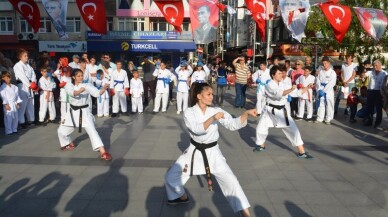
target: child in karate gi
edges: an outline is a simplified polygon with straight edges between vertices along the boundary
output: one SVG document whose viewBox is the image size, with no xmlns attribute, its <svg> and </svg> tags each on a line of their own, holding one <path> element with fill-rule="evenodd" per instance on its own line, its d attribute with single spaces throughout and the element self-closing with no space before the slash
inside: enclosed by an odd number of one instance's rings
<svg viewBox="0 0 388 217">
<path fill-rule="evenodd" d="M 175 69 L 178 78 L 177 89 L 177 114 L 179 114 L 183 111 L 185 111 L 188 107 L 189 92 L 190 76 L 193 70 L 192 69 L 187 63 L 186 61 L 182 61 L 179 66 Z"/>
<path fill-rule="evenodd" d="M 39 119 L 39 123 L 43 125 L 46 117 L 47 109 L 49 113 L 49 121 L 47 122 L 54 122 L 56 117 L 56 111 L 54 101 L 53 91 L 56 87 L 56 83 L 55 83 L 51 74 L 51 73 L 47 72 L 47 68 L 42 67 L 41 70 L 42 77 L 39 80 L 40 94 L 40 98 Z"/>
<path fill-rule="evenodd" d="M 97 117 L 101 117 L 106 116 L 104 117 L 109 117 L 109 95 L 108 91 L 105 91 L 103 94 L 98 97 L 97 98 Z M 102 69 L 98 69 L 96 73 L 96 78 L 94 82 L 94 86 L 99 90 L 101 90 L 103 86 L 108 85 L 110 84 L 109 80 L 105 78 L 105 77 L 104 73 Z"/>
<path fill-rule="evenodd" d="M 153 76 L 158 78 L 157 79 L 156 92 L 155 103 L 153 112 L 159 112 L 160 105 L 160 101 L 162 101 L 162 112 L 166 112 L 168 102 L 169 94 L 169 83 L 176 79 L 175 75 L 169 70 L 166 67 L 165 63 L 161 61 L 160 66 L 161 67 L 153 72 Z"/>
<path fill-rule="evenodd" d="M 121 112 L 126 114 L 127 110 L 127 102 L 126 98 L 129 94 L 129 83 L 127 73 L 126 71 L 122 69 L 122 62 L 120 61 L 116 61 L 116 65 L 117 69 L 113 70 L 110 81 L 110 91 L 112 98 L 112 117 L 116 117 L 119 111 L 119 105 L 121 108 Z"/>
<path fill-rule="evenodd" d="M 61 123 L 64 121 L 66 113 L 69 108 L 69 97 L 65 90 L 65 88 L 66 84 L 71 83 L 71 67 L 68 66 L 68 59 L 67 57 L 63 57 L 59 59 L 59 62 L 56 70 L 53 75 L 54 76 L 59 80 L 59 84 L 58 85 L 60 89 L 60 94 L 59 98 L 60 104 L 61 119 Z"/>
<path fill-rule="evenodd" d="M 311 122 L 313 121 L 312 117 L 313 113 L 313 100 L 312 96 L 313 92 L 312 90 L 314 86 L 315 82 L 315 76 L 311 75 L 311 71 L 312 71 L 311 67 L 307 66 L 304 69 L 304 75 L 300 76 L 296 79 L 296 84 L 298 89 L 300 89 L 304 87 L 308 88 L 306 92 L 301 96 L 299 98 L 299 104 L 297 117 L 295 117 L 295 121 L 302 120 L 304 116 L 305 106 L 307 107 L 307 114 L 306 121 Z"/>
<path fill-rule="evenodd" d="M 190 145 L 170 168 L 165 175 L 165 184 L 168 200 L 168 204 L 177 204 L 189 202 L 189 198 L 184 189 L 184 185 L 192 175 L 201 175 L 206 174 L 209 192 L 213 190 L 213 185 L 212 174 L 214 175 L 222 191 L 229 203 L 235 213 L 239 212 L 244 216 L 250 216 L 249 209 L 250 205 L 236 177 L 226 162 L 225 158 L 221 153 L 218 142 L 219 136 L 218 125 L 221 125 L 230 130 L 237 130 L 247 125 L 248 116 L 256 116 L 256 109 L 244 111 L 240 117 L 234 118 L 228 113 L 220 108 L 216 107 L 210 107 L 213 100 L 213 91 L 210 85 L 206 83 L 195 83 L 191 88 L 191 107 L 184 111 L 184 122 L 188 129 L 191 138 Z"/>
<path fill-rule="evenodd" d="M 270 75 L 272 79 L 267 85 L 265 89 L 266 99 L 266 104 L 260 117 L 259 122 L 256 129 L 256 141 L 257 147 L 252 151 L 257 152 L 264 151 L 266 147 L 264 143 L 268 135 L 268 129 L 272 127 L 281 128 L 282 130 L 293 146 L 297 148 L 298 152 L 297 157 L 308 159 L 313 157 L 306 152 L 305 153 L 304 145 L 298 128 L 285 106 L 286 101 L 284 98 L 284 96 L 293 93 L 293 96 L 296 96 L 302 94 L 308 90 L 304 87 L 297 91 L 298 93 L 297 95 L 292 92 L 296 90 L 296 85 L 294 85 L 289 89 L 285 89 L 282 81 L 283 79 L 283 72 L 279 71 L 279 66 L 273 66 L 270 70 Z"/>
<path fill-rule="evenodd" d="M 83 79 L 83 73 L 81 69 L 76 69 L 72 71 L 72 79 L 74 83 L 67 84 L 65 87 L 66 91 L 69 95 L 70 108 L 67 113 L 64 121 L 57 130 L 61 148 L 60 149 L 65 151 L 68 150 L 72 150 L 76 147 L 72 141 L 70 135 L 74 130 L 74 128 L 78 128 L 79 132 L 81 132 L 83 127 L 90 138 L 93 151 L 100 151 L 100 159 L 109 161 L 113 159 L 111 156 L 105 149 L 101 139 L 95 127 L 94 122 L 94 118 L 88 107 L 89 107 L 90 94 L 91 95 L 96 98 L 103 94 L 109 87 L 109 85 L 104 86 L 99 90 L 91 84 L 87 83 L 82 83 Z"/>
<path fill-rule="evenodd" d="M 139 72 L 136 70 L 134 70 L 132 71 L 133 77 L 130 82 L 130 89 L 132 108 L 132 112 L 135 113 L 136 111 L 137 110 L 139 114 L 142 114 L 143 112 L 143 105 L 142 98 L 144 91 L 143 87 L 143 83 L 141 79 L 139 77 Z"/>
<path fill-rule="evenodd" d="M 191 84 L 193 84 L 195 82 L 199 83 L 203 83 L 207 82 L 208 77 L 210 73 L 210 69 L 205 65 L 201 62 L 198 62 L 196 67 L 195 67 L 194 71 L 191 76 Z"/>
<path fill-rule="evenodd" d="M 3 71 L 1 74 L 2 81 L 4 82 L 0 87 L 0 95 L 2 99 L 2 103 L 4 116 L 5 134 L 8 135 L 16 134 L 18 131 L 17 132 L 18 122 L 18 110 L 22 101 L 19 96 L 18 87 L 12 84 L 11 83 L 11 74 L 7 71 Z"/>
<path fill-rule="evenodd" d="M 259 116 L 262 112 L 262 108 L 264 107 L 266 99 L 265 100 L 265 95 L 264 93 L 265 87 L 271 79 L 271 78 L 269 74 L 269 70 L 267 67 L 265 62 L 261 62 L 259 65 L 259 67 L 260 69 L 255 72 L 252 76 L 252 80 L 257 84 L 257 92 L 256 90 L 257 96 L 256 109 Z"/>
</svg>

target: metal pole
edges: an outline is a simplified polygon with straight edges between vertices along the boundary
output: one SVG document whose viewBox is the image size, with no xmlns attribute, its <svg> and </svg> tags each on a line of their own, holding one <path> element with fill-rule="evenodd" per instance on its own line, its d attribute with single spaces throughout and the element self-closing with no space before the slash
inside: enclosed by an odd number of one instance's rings
<svg viewBox="0 0 388 217">
<path fill-rule="evenodd" d="M 253 31 L 253 57 L 252 64 L 253 62 L 252 70 L 255 71 L 254 66 L 255 68 L 255 64 L 256 50 L 256 31 L 257 25 L 255 21 Z"/>
<path fill-rule="evenodd" d="M 267 43 L 266 58 L 269 58 L 270 54 L 272 34 L 272 22 L 273 22 L 272 20 L 268 20 L 267 31 Z"/>
</svg>

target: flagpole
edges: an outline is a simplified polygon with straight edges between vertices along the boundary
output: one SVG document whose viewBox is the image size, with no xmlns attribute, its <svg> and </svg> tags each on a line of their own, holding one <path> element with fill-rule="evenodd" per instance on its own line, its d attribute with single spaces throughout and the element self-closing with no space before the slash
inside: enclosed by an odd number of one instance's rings
<svg viewBox="0 0 388 217">
<path fill-rule="evenodd" d="M 266 55 L 266 59 L 268 59 L 270 55 L 271 43 L 272 39 L 271 41 L 272 37 L 272 19 L 270 19 L 268 20 L 267 31 L 267 42 Z"/>
<path fill-rule="evenodd" d="M 254 25 L 253 36 L 253 52 L 252 69 L 253 73 L 255 71 L 254 67 L 255 69 L 255 65 L 256 49 L 256 37 L 257 25 L 255 21 Z"/>
</svg>

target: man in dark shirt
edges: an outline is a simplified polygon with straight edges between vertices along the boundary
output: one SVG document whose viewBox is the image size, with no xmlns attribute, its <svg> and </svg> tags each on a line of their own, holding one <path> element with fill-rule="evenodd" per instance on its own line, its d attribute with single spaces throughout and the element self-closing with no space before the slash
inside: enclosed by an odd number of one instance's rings
<svg viewBox="0 0 388 217">
<path fill-rule="evenodd" d="M 143 62 L 141 63 L 144 74 L 143 78 L 144 98 L 143 104 L 146 106 L 148 105 L 149 101 L 148 91 L 150 91 L 152 99 L 153 101 L 155 97 L 155 95 L 156 81 L 153 76 L 153 73 L 155 69 L 155 63 L 149 60 L 147 56 L 144 56 L 143 58 Z"/>
</svg>

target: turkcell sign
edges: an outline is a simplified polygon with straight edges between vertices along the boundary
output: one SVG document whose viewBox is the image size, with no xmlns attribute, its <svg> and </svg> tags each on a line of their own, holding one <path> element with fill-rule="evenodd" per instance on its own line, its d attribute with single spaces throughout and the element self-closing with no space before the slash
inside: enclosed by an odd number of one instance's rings
<svg viewBox="0 0 388 217">
<path fill-rule="evenodd" d="M 88 30 L 87 35 L 88 40 L 137 40 L 141 39 L 146 40 L 166 40 L 170 39 L 179 40 L 191 40 L 193 39 L 192 32 L 190 31 L 183 31 L 181 35 L 176 32 L 172 31 L 110 31 L 105 35 L 89 31 Z"/>
<path fill-rule="evenodd" d="M 158 48 L 156 44 L 131 44 L 131 48 L 134 50 L 158 50 Z"/>
</svg>

